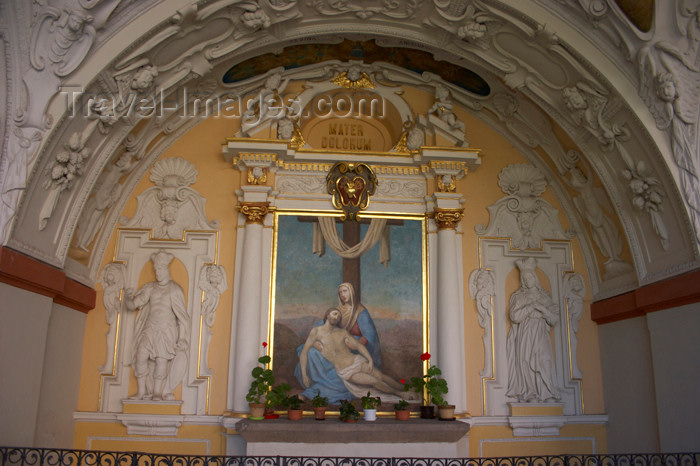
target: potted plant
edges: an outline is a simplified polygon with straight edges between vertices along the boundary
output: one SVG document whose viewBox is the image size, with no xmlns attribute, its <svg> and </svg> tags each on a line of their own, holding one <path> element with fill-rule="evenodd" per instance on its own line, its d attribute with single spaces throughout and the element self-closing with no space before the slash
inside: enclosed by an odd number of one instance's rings
<svg viewBox="0 0 700 466">
<path fill-rule="evenodd" d="M 396 420 L 405 421 L 410 420 L 410 410 L 409 403 L 405 400 L 402 399 L 394 405 L 395 415 Z"/>
<path fill-rule="evenodd" d="M 301 408 L 301 401 L 298 395 L 294 394 L 286 397 L 284 404 L 287 409 L 287 416 L 289 420 L 302 420 L 303 411 Z"/>
<path fill-rule="evenodd" d="M 413 390 L 417 393 L 425 392 L 423 400 L 423 406 L 421 406 L 421 418 L 435 418 L 435 410 L 433 405 L 442 406 L 448 406 L 443 397 L 448 391 L 447 383 L 445 379 L 439 377 L 442 373 L 440 369 L 435 365 L 431 365 L 423 377 L 412 377 L 410 381 L 403 386 L 405 391 Z M 423 361 L 428 361 L 432 355 L 426 352 L 420 356 Z"/>
<path fill-rule="evenodd" d="M 360 417 L 359 413 L 356 409 L 355 405 L 351 401 L 345 400 L 340 400 L 340 413 L 339 420 L 349 423 L 356 423 Z"/>
<path fill-rule="evenodd" d="M 257 420 L 263 419 L 265 408 L 265 402 L 266 396 L 270 388 L 274 383 L 274 376 L 272 370 L 267 367 L 271 360 L 270 355 L 266 355 L 259 358 L 258 361 L 261 365 L 254 368 L 251 373 L 253 380 L 246 398 L 249 404 L 250 410 L 249 418 Z"/>
<path fill-rule="evenodd" d="M 317 394 L 311 399 L 311 403 L 314 411 L 315 416 L 315 420 L 325 420 L 325 413 L 328 405 L 328 401 L 327 397 L 320 396 L 320 391 L 317 391 Z"/>
<path fill-rule="evenodd" d="M 284 406 L 287 396 L 287 392 L 291 389 L 290 384 L 284 383 L 272 386 L 265 395 L 265 419 L 275 419 L 280 418 L 278 414 L 274 413 L 275 408 L 278 407 Z M 274 376 L 273 378 L 273 384 L 274 382 Z"/>
<path fill-rule="evenodd" d="M 363 408 L 364 419 L 367 421 L 375 421 L 376 419 L 377 408 L 381 405 L 381 398 L 378 396 L 373 398 L 368 390 L 367 395 L 361 397 L 361 404 Z"/>
</svg>

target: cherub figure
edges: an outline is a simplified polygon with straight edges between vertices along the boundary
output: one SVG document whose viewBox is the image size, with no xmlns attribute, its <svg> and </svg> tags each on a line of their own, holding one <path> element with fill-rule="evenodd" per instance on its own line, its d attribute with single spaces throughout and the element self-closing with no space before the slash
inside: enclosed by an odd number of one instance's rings
<svg viewBox="0 0 700 466">
<path fill-rule="evenodd" d="M 437 84 L 435 90 L 435 101 L 428 111 L 428 114 L 434 113 L 443 121 L 448 124 L 451 129 L 458 130 L 464 132 L 465 130 L 465 126 L 463 122 L 457 119 L 456 115 L 453 112 L 453 105 L 448 88 L 442 84 Z"/>
<path fill-rule="evenodd" d="M 470 276 L 469 281 L 469 289 L 471 297 L 475 299 L 477 308 L 479 324 L 482 328 L 488 329 L 491 316 L 491 301 L 495 293 L 495 277 L 493 271 L 484 268 L 480 268 L 473 271 Z"/>
<path fill-rule="evenodd" d="M 209 265 L 202 268 L 199 279 L 199 287 L 205 294 L 202 304 L 202 313 L 205 324 L 209 327 L 213 326 L 215 317 L 215 312 L 218 305 L 221 294 L 228 288 L 226 276 L 226 272 L 223 266 L 219 265 Z"/>
</svg>

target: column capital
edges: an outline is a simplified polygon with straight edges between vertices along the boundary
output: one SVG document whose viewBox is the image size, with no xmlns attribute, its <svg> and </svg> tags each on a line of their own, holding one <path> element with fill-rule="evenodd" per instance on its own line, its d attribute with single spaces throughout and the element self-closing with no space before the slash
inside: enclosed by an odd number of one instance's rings
<svg viewBox="0 0 700 466">
<path fill-rule="evenodd" d="M 269 213 L 274 211 L 275 207 L 270 207 L 270 202 L 241 202 L 238 206 L 240 213 L 246 216 L 246 224 L 255 223 L 263 224 L 265 216 Z"/>
<path fill-rule="evenodd" d="M 428 215 L 435 220 L 438 230 L 451 229 L 455 229 L 458 223 L 460 222 L 464 215 L 464 208 L 458 208 L 446 209 L 442 208 L 435 208 L 433 212 Z"/>
</svg>

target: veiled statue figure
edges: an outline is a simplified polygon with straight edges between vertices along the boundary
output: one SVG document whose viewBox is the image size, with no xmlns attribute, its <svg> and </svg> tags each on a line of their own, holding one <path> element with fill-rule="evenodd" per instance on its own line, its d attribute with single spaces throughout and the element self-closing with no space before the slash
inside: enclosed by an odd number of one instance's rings
<svg viewBox="0 0 700 466">
<path fill-rule="evenodd" d="M 131 289 L 125 292 L 125 304 L 128 310 L 140 310 L 136 318 L 135 326 L 132 365 L 138 384 L 138 391 L 130 399 L 171 400 L 175 399 L 172 391 L 179 383 L 184 375 L 187 363 L 187 356 L 189 325 L 189 314 L 187 309 L 183 290 L 180 285 L 173 281 L 170 276 L 170 264 L 175 256 L 162 250 L 150 255 L 157 281 L 146 283 L 135 295 Z"/>
<path fill-rule="evenodd" d="M 530 258 L 517 260 L 516 264 L 520 270 L 520 286 L 510 298 L 510 312 L 511 326 L 507 339 L 507 356 L 509 375 L 507 396 L 515 398 L 520 402 L 554 402 L 561 399 L 555 381 L 554 358 L 549 330 L 559 321 L 557 304 L 553 302 L 549 293 L 540 286 L 536 271 L 536 259 Z"/>
<path fill-rule="evenodd" d="M 381 371 L 382 365 L 379 337 L 373 320 L 366 308 L 356 300 L 354 286 L 349 283 L 342 283 L 338 288 L 338 299 L 339 303 L 337 307 L 341 314 L 341 319 L 339 327 L 346 330 L 366 348 L 372 360 L 373 366 Z M 307 379 L 305 383 L 299 363 L 295 369 L 295 376 L 305 389 L 300 396 L 312 399 L 319 391 L 321 395 L 327 397 L 329 402 L 336 403 L 343 399 L 351 399 L 356 398 L 348 390 L 342 379 L 338 376 L 335 366 L 322 355 L 319 345 L 315 345 L 308 349 L 307 360 Z M 296 353 L 300 356 L 304 345 L 300 345 Z M 324 324 L 323 319 L 315 325 L 319 326 Z"/>
</svg>

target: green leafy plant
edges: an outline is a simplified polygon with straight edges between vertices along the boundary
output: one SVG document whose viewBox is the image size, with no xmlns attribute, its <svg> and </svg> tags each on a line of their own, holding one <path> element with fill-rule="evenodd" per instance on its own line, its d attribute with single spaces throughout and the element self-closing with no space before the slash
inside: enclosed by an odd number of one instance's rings
<svg viewBox="0 0 700 466">
<path fill-rule="evenodd" d="M 448 404 L 442 396 L 448 392 L 447 380 L 439 377 L 442 373 L 440 369 L 435 365 L 431 365 L 427 370 L 426 374 L 421 377 L 412 377 L 410 381 L 404 385 L 404 391 L 408 391 L 412 390 L 417 393 L 421 393 L 425 388 L 426 396 L 423 401 L 424 405 L 434 404 L 438 406 L 444 406 Z M 420 356 L 423 361 L 428 361 L 432 355 L 425 353 Z"/>
<path fill-rule="evenodd" d="M 395 404 L 394 405 L 394 409 L 398 411 L 408 410 L 409 408 L 409 403 L 405 400 L 401 399 Z"/>
<path fill-rule="evenodd" d="M 328 406 L 328 401 L 327 397 L 324 397 L 320 396 L 320 391 L 317 391 L 317 394 L 311 399 L 311 403 L 313 407 L 323 407 Z"/>
<path fill-rule="evenodd" d="M 359 420 L 360 415 L 355 406 L 351 401 L 345 400 L 340 400 L 340 408 L 339 412 L 340 412 L 339 418 L 341 421 L 354 420 Z"/>
<path fill-rule="evenodd" d="M 285 406 L 287 398 L 287 393 L 291 388 L 289 384 L 285 383 L 281 383 L 272 387 L 266 394 L 265 399 L 266 408 L 274 409 L 276 407 L 281 406 Z M 274 377 L 273 382 L 274 384 Z"/>
<path fill-rule="evenodd" d="M 284 401 L 284 405 L 287 409 L 292 410 L 297 410 L 301 409 L 301 403 L 302 403 L 297 394 L 293 394 L 295 395 L 287 396 Z"/>
<path fill-rule="evenodd" d="M 364 409 L 377 409 L 381 404 L 381 399 L 379 396 L 375 397 L 372 397 L 370 392 L 368 391 L 366 396 L 361 397 L 361 404 Z"/>
<path fill-rule="evenodd" d="M 275 382 L 273 371 L 267 367 L 271 360 L 270 355 L 266 355 L 259 358 L 258 361 L 261 365 L 254 368 L 251 373 L 253 380 L 246 398 L 249 403 L 262 403 L 271 387 Z"/>
</svg>

